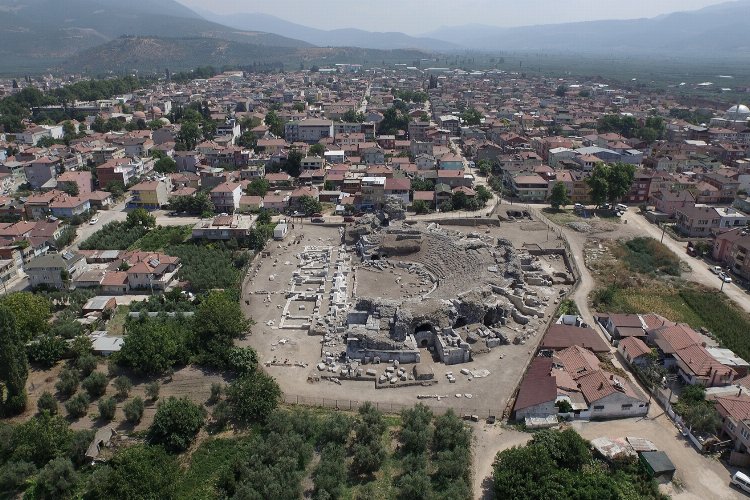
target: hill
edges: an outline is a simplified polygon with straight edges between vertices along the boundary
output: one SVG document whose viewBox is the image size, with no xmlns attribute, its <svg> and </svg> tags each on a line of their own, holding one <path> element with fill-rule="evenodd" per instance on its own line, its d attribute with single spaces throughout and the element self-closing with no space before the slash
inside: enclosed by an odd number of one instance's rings
<svg viewBox="0 0 750 500">
<path fill-rule="evenodd" d="M 217 38 L 274 47 L 307 47 L 308 43 L 269 33 L 237 30 L 204 19 L 193 11 L 173 0 L 129 0 L 125 2 L 117 0 L 0 0 L 0 58 L 3 62 L 2 72 L 10 72 L 16 69 L 40 69 L 52 66 L 84 50 L 125 35 L 140 36 L 179 37 L 189 34 L 196 37 Z"/>
<path fill-rule="evenodd" d="M 697 11 L 679 12 L 646 19 L 599 21 L 507 28 L 479 25 L 470 25 L 441 28 L 424 36 L 448 40 L 471 49 L 487 51 L 545 51 L 561 53 L 601 54 L 666 55 L 677 57 L 729 58 L 750 56 L 750 41 L 744 32 L 750 13 L 750 0 L 740 0 L 708 7 Z"/>
<path fill-rule="evenodd" d="M 297 68 L 302 64 L 307 67 L 315 65 L 324 66 L 336 63 L 380 64 L 409 63 L 426 56 L 425 52 L 413 50 L 394 50 L 390 51 L 345 47 L 340 48 L 294 47 L 273 47 L 213 38 L 194 37 L 190 38 L 136 37 L 124 36 L 100 45 L 84 50 L 65 61 L 59 69 L 74 72 L 85 72 L 96 75 L 107 73 L 124 74 L 136 70 L 147 73 L 160 73 L 166 67 L 173 71 L 187 70 L 209 64 L 215 67 L 278 67 Z"/>
<path fill-rule="evenodd" d="M 388 50 L 393 49 L 417 49 L 427 51 L 450 51 L 462 49 L 459 45 L 447 41 L 426 37 L 415 37 L 399 32 L 374 32 L 357 29 L 343 29 L 325 30 L 313 28 L 284 20 L 275 16 L 259 13 L 245 13 L 226 15 L 215 14 L 205 11 L 200 12 L 207 19 L 242 30 L 262 30 L 301 40 L 317 46 L 340 47 L 357 47 Z"/>
<path fill-rule="evenodd" d="M 225 66 L 251 66 L 255 64 L 275 64 L 280 65 L 297 55 L 299 49 L 291 47 L 270 47 L 214 38 L 182 38 L 136 37 L 124 36 L 103 44 L 82 51 L 65 61 L 62 67 L 68 71 L 94 74 L 131 72 L 136 70 L 142 72 L 161 72 L 166 67 L 174 71 L 187 70 L 209 64 L 218 68 Z"/>
</svg>

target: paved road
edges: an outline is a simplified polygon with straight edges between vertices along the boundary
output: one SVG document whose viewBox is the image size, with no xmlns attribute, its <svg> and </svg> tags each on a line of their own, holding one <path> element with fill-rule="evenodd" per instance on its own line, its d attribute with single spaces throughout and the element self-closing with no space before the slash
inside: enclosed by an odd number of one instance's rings
<svg viewBox="0 0 750 500">
<path fill-rule="evenodd" d="M 687 255 L 687 243 L 679 242 L 671 238 L 667 232 L 663 239 L 663 243 L 679 257 L 682 261 L 691 267 L 693 280 L 710 288 L 721 289 L 722 283 L 717 276 L 710 272 L 708 265 L 703 260 Z M 641 231 L 658 240 L 662 240 L 662 229 L 651 223 L 638 213 L 636 209 L 631 208 L 623 217 L 630 224 L 636 227 Z M 745 291 L 732 283 L 723 285 L 723 293 L 745 311 L 750 313 L 750 298 Z"/>
</svg>

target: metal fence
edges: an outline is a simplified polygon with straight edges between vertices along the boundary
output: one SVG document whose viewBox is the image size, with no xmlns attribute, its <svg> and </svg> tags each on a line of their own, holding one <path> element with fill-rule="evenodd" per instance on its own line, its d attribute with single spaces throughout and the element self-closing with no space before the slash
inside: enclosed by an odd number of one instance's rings
<svg viewBox="0 0 750 500">
<path fill-rule="evenodd" d="M 482 408 L 477 408 L 454 403 L 467 400 L 451 397 L 442 398 L 439 402 L 433 398 L 421 399 L 412 404 L 408 404 L 384 402 L 369 402 L 379 411 L 389 414 L 397 414 L 403 410 L 412 408 L 416 403 L 421 403 L 430 408 L 436 414 L 441 415 L 452 409 L 458 416 L 473 415 L 483 419 L 492 416 L 500 418 L 503 413 L 502 409 Z M 355 411 L 368 401 L 316 397 L 288 394 L 283 394 L 284 404 L 325 408 L 349 411 Z"/>
</svg>

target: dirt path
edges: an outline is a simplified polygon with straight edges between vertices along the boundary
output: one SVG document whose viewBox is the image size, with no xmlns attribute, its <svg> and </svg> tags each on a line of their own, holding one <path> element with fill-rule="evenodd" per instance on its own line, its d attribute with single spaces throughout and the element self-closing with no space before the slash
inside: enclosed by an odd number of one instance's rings
<svg viewBox="0 0 750 500">
<path fill-rule="evenodd" d="M 484 499 L 488 500 L 493 498 L 492 485 L 492 466 L 497 453 L 514 446 L 523 446 L 532 438 L 532 434 L 520 432 L 510 428 L 503 428 L 499 424 L 491 425 L 480 423 L 474 425 L 473 468 L 473 490 L 475 499 Z"/>
</svg>

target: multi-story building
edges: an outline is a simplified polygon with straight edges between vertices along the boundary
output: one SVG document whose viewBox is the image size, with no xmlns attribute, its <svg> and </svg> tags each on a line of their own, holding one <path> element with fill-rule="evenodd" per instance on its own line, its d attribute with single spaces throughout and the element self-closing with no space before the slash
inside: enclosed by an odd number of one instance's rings
<svg viewBox="0 0 750 500">
<path fill-rule="evenodd" d="M 211 200 L 217 212 L 232 214 L 239 208 L 240 200 L 242 193 L 242 184 L 233 182 L 225 182 L 218 185 L 211 190 L 210 195 Z"/>
<path fill-rule="evenodd" d="M 129 190 L 132 196 L 131 200 L 128 204 L 129 207 L 138 208 L 144 208 L 148 210 L 152 210 L 160 208 L 168 203 L 170 194 L 172 190 L 171 182 L 168 177 L 159 180 L 139 182 Z"/>
<path fill-rule="evenodd" d="M 284 133 L 286 141 L 290 142 L 297 142 L 316 143 L 325 138 L 334 137 L 333 121 L 320 119 L 306 119 L 304 120 L 294 121 L 286 123 Z"/>
</svg>

